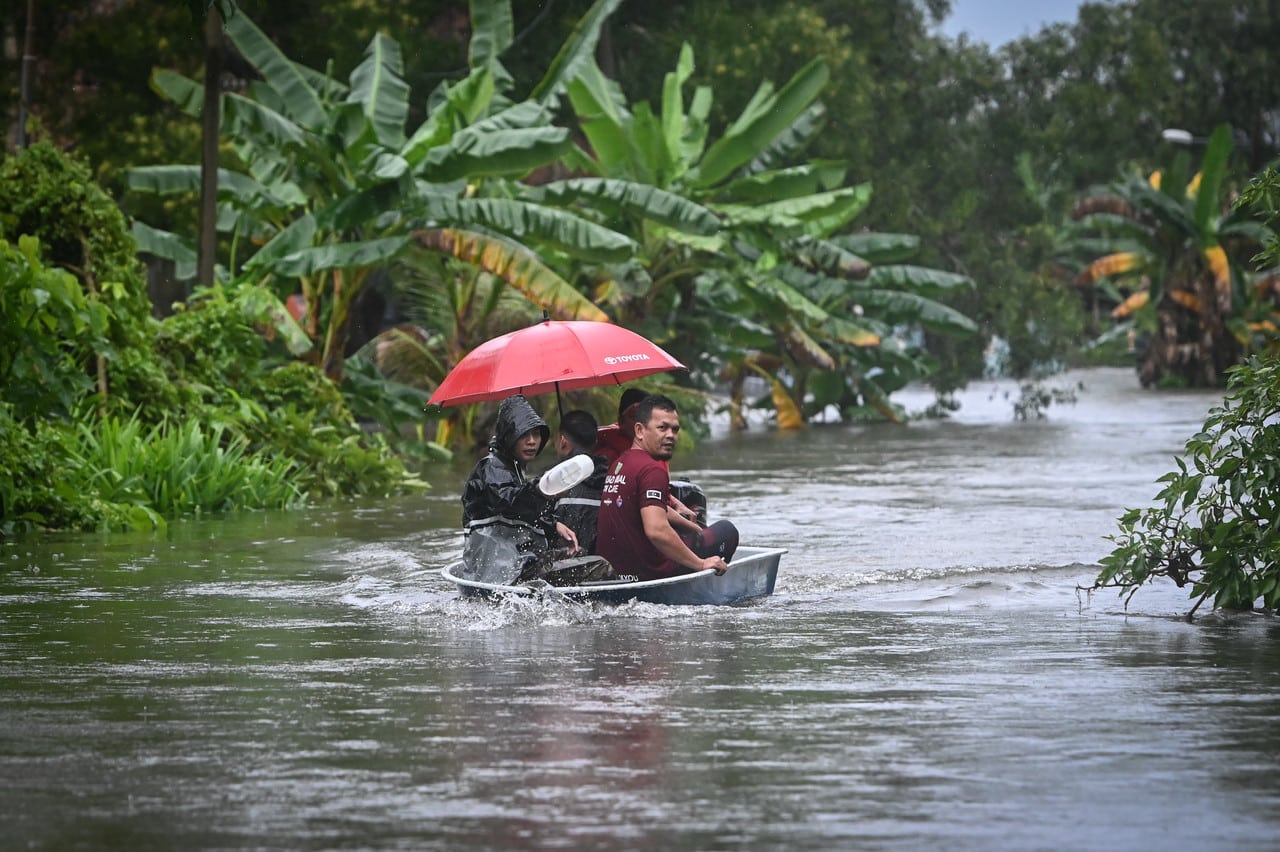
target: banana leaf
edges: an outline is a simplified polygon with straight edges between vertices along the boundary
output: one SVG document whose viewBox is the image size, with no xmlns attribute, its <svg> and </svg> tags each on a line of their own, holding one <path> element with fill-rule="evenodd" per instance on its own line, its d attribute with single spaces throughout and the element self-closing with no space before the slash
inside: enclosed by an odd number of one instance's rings
<svg viewBox="0 0 1280 852">
<path fill-rule="evenodd" d="M 630 174 L 626 167 L 630 160 L 631 148 L 628 132 L 631 117 L 620 90 L 615 82 L 607 79 L 593 63 L 582 70 L 580 76 L 568 85 L 567 92 L 581 128 L 595 154 L 599 170 L 603 175 L 614 177 Z"/>
<path fill-rule="evenodd" d="M 300 147 L 308 143 L 307 134 L 301 127 L 284 115 L 266 105 L 234 93 L 227 93 L 223 97 L 225 129 L 233 136 L 253 138 L 258 144 L 277 149 L 283 149 L 293 146 Z"/>
<path fill-rule="evenodd" d="M 806 64 L 777 92 L 766 96 L 753 98 L 742 114 L 707 151 L 690 176 L 695 186 L 705 187 L 718 184 L 739 168 L 753 160 L 793 124 L 809 107 L 829 78 L 829 70 L 825 60 L 819 57 Z"/>
<path fill-rule="evenodd" d="M 716 199 L 723 202 L 756 203 L 768 202 L 810 195 L 838 187 L 843 182 L 847 168 L 841 161 L 819 160 L 800 166 L 755 174 L 735 181 L 716 192 Z"/>
<path fill-rule="evenodd" d="M 918 236 L 906 234 L 882 233 L 870 232 L 832 236 L 828 240 L 845 250 L 857 255 L 874 264 L 896 263 L 914 256 L 918 252 L 920 240 Z"/>
<path fill-rule="evenodd" d="M 1212 133 L 1201 164 L 1201 177 L 1196 200 L 1195 217 L 1201 249 L 1216 244 L 1219 213 L 1221 202 L 1220 195 L 1222 182 L 1232 148 L 1231 130 L 1227 124 L 1219 124 Z"/>
<path fill-rule="evenodd" d="M 193 165 L 141 166 L 128 171 L 127 185 L 130 190 L 165 195 L 199 192 L 201 167 Z M 218 195 L 224 198 L 234 198 L 246 206 L 253 206 L 255 202 L 264 201 L 278 207 L 284 203 L 282 199 L 276 197 L 265 187 L 242 173 L 220 168 L 217 173 Z"/>
<path fill-rule="evenodd" d="M 629 259 L 636 249 L 636 244 L 628 237 L 565 211 L 520 201 L 499 199 L 461 199 L 439 196 L 427 200 L 425 215 L 439 224 L 467 228 L 479 225 L 513 236 L 525 242 L 527 237 L 549 244 L 573 256 L 594 261 L 614 262 Z"/>
<path fill-rule="evenodd" d="M 1144 184 L 1135 184 L 1130 190 L 1129 196 L 1136 206 L 1145 210 L 1188 236 L 1198 234 L 1199 230 L 1193 217 L 1184 204 L 1167 195 Z"/>
<path fill-rule="evenodd" d="M 877 308 L 890 315 L 884 319 L 893 322 L 917 322 L 929 329 L 940 333 L 953 334 L 974 333 L 979 329 L 974 321 L 952 308 L 916 293 L 888 290 L 867 290 L 859 293 L 858 297 L 863 306 Z"/>
<path fill-rule="evenodd" d="M 525 190 L 521 197 L 530 201 L 563 205 L 584 199 L 605 210 L 621 211 L 660 223 L 673 229 L 706 236 L 714 235 L 720 228 L 720 221 L 711 210 L 679 195 L 649 184 L 601 178 L 577 178 L 551 183 Z"/>
<path fill-rule="evenodd" d="M 413 167 L 418 166 L 433 149 L 448 142 L 455 130 L 455 116 L 458 124 L 464 125 L 469 124 L 489 106 L 495 93 L 495 78 L 490 68 L 472 70 L 468 77 L 451 86 L 443 84 L 436 90 L 444 92 L 441 102 L 430 105 L 427 117 L 400 150 L 400 155 Z"/>
<path fill-rule="evenodd" d="M 973 286 L 973 281 L 967 276 L 924 267 L 905 265 L 875 266 L 868 279 L 871 286 L 876 288 L 895 287 L 927 288 L 934 290 L 944 290 Z"/>
<path fill-rule="evenodd" d="M 150 78 L 150 87 L 160 96 L 172 102 L 185 114 L 197 119 L 202 115 L 204 89 L 202 84 L 175 72 L 165 69 L 154 69 Z"/>
<path fill-rule="evenodd" d="M 671 165 L 670 176 L 673 181 L 682 176 L 688 165 L 684 157 L 685 116 L 683 98 L 683 87 L 693 73 L 694 65 L 692 48 L 686 41 L 682 46 L 675 71 L 667 73 L 664 78 L 662 101 L 662 135 L 668 161 Z"/>
<path fill-rule="evenodd" d="M 320 131 L 325 125 L 325 110 L 317 92 L 297 65 L 287 58 L 271 40 L 244 14 L 238 14 L 226 21 L 225 30 L 231 40 L 248 61 L 260 72 L 267 83 L 281 96 L 289 116 L 304 128 L 314 132 Z"/>
<path fill-rule="evenodd" d="M 464 178 L 471 179 L 493 176 L 520 177 L 538 167 L 554 162 L 571 147 L 568 129 L 556 127 L 539 127 L 484 132 L 468 128 L 457 133 L 445 144 L 431 150 L 422 165 L 421 176 L 435 182 L 444 182 Z"/>
<path fill-rule="evenodd" d="M 157 229 L 135 220 L 132 224 L 131 229 L 139 251 L 172 261 L 175 266 L 174 277 L 179 280 L 191 280 L 197 275 L 197 253 L 194 243 L 170 232 Z"/>
<path fill-rule="evenodd" d="M 501 237 L 445 228 L 416 231 L 413 236 L 416 243 L 427 250 L 446 253 L 501 278 L 531 301 L 559 318 L 607 321 L 608 317 L 566 281 L 542 263 L 526 248 Z"/>
<path fill-rule="evenodd" d="M 283 256 L 273 264 L 273 271 L 281 275 L 304 277 L 313 275 L 318 272 L 333 269 L 355 269 L 376 266 L 390 261 L 408 244 L 409 236 L 403 235 L 393 237 L 304 248 Z"/>
<path fill-rule="evenodd" d="M 470 7 L 471 37 L 468 50 L 468 66 L 473 69 L 485 67 L 495 62 L 514 42 L 514 24 L 510 0 L 472 0 Z"/>
<path fill-rule="evenodd" d="M 351 87 L 347 102 L 359 104 L 378 141 L 387 148 L 399 148 L 405 142 L 405 125 L 408 113 L 409 89 L 403 78 L 403 64 L 399 44 L 379 32 L 373 38 L 366 49 L 364 61 L 351 73 Z"/>
<path fill-rule="evenodd" d="M 269 270 L 284 257 L 308 247 L 312 246 L 318 230 L 315 217 L 309 214 L 295 220 L 279 232 L 246 261 L 243 267 L 246 271 Z"/>
<path fill-rule="evenodd" d="M 594 63 L 594 56 L 604 22 L 618 7 L 622 0 L 596 0 L 586 14 L 579 18 L 572 32 L 562 45 L 543 78 L 534 88 L 530 95 L 531 99 L 546 103 L 560 96 L 568 84 L 576 78 L 584 67 Z"/>
<path fill-rule="evenodd" d="M 776 168 L 782 163 L 805 150 L 825 127 L 826 107 L 820 102 L 816 102 L 809 107 L 749 163 L 744 172 L 749 175 L 759 174 Z"/>
<path fill-rule="evenodd" d="M 784 246 L 796 262 L 809 269 L 815 269 L 825 273 L 843 278 L 864 279 L 869 275 L 872 267 L 864 258 L 846 250 L 832 240 L 823 240 L 807 236 L 803 236 L 786 242 Z"/>
</svg>

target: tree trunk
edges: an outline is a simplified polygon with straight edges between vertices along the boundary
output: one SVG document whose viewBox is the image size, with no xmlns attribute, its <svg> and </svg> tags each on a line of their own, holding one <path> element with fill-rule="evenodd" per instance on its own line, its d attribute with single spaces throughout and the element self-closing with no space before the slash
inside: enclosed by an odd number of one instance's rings
<svg viewBox="0 0 1280 852">
<path fill-rule="evenodd" d="M 23 52 L 20 76 L 20 91 L 17 136 L 17 145 L 19 149 L 27 147 L 26 123 L 33 82 L 35 59 L 35 15 L 36 5 L 35 0 L 28 0 Z"/>
<path fill-rule="evenodd" d="M 207 11 L 204 24 L 205 58 L 204 96 L 202 114 L 202 149 L 197 278 L 201 286 L 213 286 L 217 244 L 216 226 L 218 149 L 220 131 L 220 90 L 223 59 L 222 42 L 223 20 L 216 4 Z"/>
</svg>

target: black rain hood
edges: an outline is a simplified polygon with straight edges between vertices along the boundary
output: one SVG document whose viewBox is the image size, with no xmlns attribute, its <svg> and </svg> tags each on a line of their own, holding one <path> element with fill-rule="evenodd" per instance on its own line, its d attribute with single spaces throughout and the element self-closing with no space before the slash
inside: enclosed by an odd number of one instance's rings
<svg viewBox="0 0 1280 852">
<path fill-rule="evenodd" d="M 514 458 L 514 446 L 517 440 L 528 431 L 537 429 L 541 439 L 538 454 L 548 445 L 551 430 L 523 395 L 516 394 L 507 398 L 500 404 L 495 427 L 495 433 L 490 442 L 490 449 L 509 459 Z"/>
</svg>

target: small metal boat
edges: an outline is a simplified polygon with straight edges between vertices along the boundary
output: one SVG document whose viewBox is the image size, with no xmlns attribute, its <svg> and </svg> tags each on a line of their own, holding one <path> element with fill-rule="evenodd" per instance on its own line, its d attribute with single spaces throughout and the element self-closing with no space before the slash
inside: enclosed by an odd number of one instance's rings
<svg viewBox="0 0 1280 852">
<path fill-rule="evenodd" d="M 724 575 L 717 575 L 711 569 L 649 581 L 601 581 L 572 586 L 555 586 L 542 582 L 514 585 L 503 585 L 470 580 L 457 576 L 462 563 L 454 563 L 441 571 L 441 576 L 456 585 L 464 596 L 495 596 L 506 595 L 529 596 L 544 594 L 567 597 L 575 600 L 622 603 L 633 600 L 670 605 L 738 605 L 771 595 L 774 589 L 781 557 L 785 548 L 738 547 Z"/>
</svg>

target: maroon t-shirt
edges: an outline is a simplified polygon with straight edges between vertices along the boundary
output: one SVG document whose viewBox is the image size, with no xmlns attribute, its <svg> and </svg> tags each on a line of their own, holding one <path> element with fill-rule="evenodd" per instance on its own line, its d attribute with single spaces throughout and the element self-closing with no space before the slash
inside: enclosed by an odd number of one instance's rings
<svg viewBox="0 0 1280 852">
<path fill-rule="evenodd" d="M 607 468 L 598 522 L 597 554 L 608 560 L 620 575 L 633 575 L 642 581 L 668 575 L 655 571 L 667 560 L 650 541 L 644 531 L 640 510 L 646 506 L 656 506 L 665 510 L 669 492 L 669 478 L 666 463 L 652 458 L 645 450 L 628 448 Z"/>
</svg>

